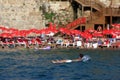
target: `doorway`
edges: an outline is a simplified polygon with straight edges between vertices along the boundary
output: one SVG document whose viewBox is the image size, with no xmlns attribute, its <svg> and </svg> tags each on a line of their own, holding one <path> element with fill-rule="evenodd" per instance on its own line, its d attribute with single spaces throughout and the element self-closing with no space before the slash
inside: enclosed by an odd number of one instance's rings
<svg viewBox="0 0 120 80">
<path fill-rule="evenodd" d="M 85 30 L 85 26 L 81 26 L 81 31 L 84 32 Z"/>
<path fill-rule="evenodd" d="M 103 24 L 95 24 L 94 26 L 94 30 L 101 31 L 103 30 Z"/>
</svg>

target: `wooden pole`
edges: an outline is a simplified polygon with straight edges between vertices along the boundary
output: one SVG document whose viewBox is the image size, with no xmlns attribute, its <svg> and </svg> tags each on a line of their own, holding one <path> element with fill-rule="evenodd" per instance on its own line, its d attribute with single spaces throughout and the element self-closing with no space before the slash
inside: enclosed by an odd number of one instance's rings
<svg viewBox="0 0 120 80">
<path fill-rule="evenodd" d="M 90 8 L 91 6 L 90 15 L 92 21 L 92 0 L 90 0 Z"/>
<path fill-rule="evenodd" d="M 110 17 L 110 27 L 112 23 L 112 2 L 114 1 L 111 0 L 110 9 L 111 9 L 110 14 L 111 12 Z"/>
</svg>

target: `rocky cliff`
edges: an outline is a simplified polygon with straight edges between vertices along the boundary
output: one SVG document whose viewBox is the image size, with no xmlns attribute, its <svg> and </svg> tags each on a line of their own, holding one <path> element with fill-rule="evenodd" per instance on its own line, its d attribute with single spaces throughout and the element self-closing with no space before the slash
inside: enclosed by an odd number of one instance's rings
<svg viewBox="0 0 120 80">
<path fill-rule="evenodd" d="M 44 28 L 46 24 L 47 24 L 51 21 L 56 24 L 68 24 L 65 22 L 69 22 L 72 21 L 72 10 L 70 6 L 70 3 L 66 1 L 60 2 L 62 1 L 55 1 L 49 2 L 46 0 L 0 0 L 0 25 L 2 25 L 6 27 L 12 27 L 20 29 L 26 29 L 35 28 L 39 29 Z M 53 14 L 55 15 L 52 15 Z"/>
</svg>

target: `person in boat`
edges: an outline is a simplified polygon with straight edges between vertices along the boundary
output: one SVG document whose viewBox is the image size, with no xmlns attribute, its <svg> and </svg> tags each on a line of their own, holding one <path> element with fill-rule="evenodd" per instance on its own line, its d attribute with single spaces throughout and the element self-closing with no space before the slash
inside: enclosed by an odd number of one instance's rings
<svg viewBox="0 0 120 80">
<path fill-rule="evenodd" d="M 84 56 L 83 54 L 79 54 L 79 57 L 77 59 L 69 60 L 71 59 L 61 60 L 52 60 L 52 63 L 68 63 L 73 62 L 82 61 L 82 60 Z"/>
</svg>

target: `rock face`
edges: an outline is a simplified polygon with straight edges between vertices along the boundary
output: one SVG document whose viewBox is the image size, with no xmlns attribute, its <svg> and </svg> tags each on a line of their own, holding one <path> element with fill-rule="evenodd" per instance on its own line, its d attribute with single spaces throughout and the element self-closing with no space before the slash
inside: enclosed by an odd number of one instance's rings
<svg viewBox="0 0 120 80">
<path fill-rule="evenodd" d="M 44 22 L 43 22 L 41 14 L 43 13 L 39 10 L 40 3 L 39 5 L 37 0 L 0 0 L 0 25 L 3 25 L 7 27 L 12 27 L 21 29 L 25 29 L 34 28 L 34 27 L 36 28 L 40 28 L 41 26 L 41 29 L 44 25 Z"/>
<path fill-rule="evenodd" d="M 6 27 L 11 27 L 21 29 L 29 29 L 34 28 L 41 29 L 45 27 L 45 23 L 46 24 L 49 22 L 47 21 L 49 20 L 45 19 L 45 16 L 43 10 L 43 5 L 48 4 L 48 6 L 46 6 L 46 9 L 48 9 L 47 13 L 51 12 L 51 11 L 55 13 L 55 14 L 52 18 L 54 22 L 54 23 L 58 24 L 59 23 L 65 23 L 67 20 L 70 21 L 72 16 L 69 15 L 72 15 L 71 9 L 69 9 L 65 10 L 65 8 L 69 6 L 69 2 L 63 2 L 63 4 L 60 0 L 61 3 L 53 1 L 54 2 L 49 2 L 46 0 L 0 0 L 0 25 L 2 25 Z M 49 6 L 50 4 L 50 8 Z"/>
<path fill-rule="evenodd" d="M 73 10 L 71 5 L 67 0 L 65 1 L 58 1 L 42 0 L 0 0 L 0 25 L 2 25 L 6 27 L 11 27 L 19 29 L 28 29 L 35 28 L 40 29 L 45 28 L 46 24 L 47 24 L 52 21 L 54 23 L 57 25 L 64 25 L 68 24 L 68 23 L 73 21 Z M 78 13 L 79 17 L 81 16 L 80 12 Z M 50 13 L 54 13 L 54 15 L 52 14 Z"/>
<path fill-rule="evenodd" d="M 72 22 L 73 20 L 73 14 L 72 7 L 68 1 L 52 1 L 48 3 L 47 2 L 46 6 L 47 4 L 46 13 L 54 13 L 54 16 L 52 18 L 53 23 L 57 24 L 58 25 L 64 25 L 68 23 L 68 22 Z"/>
<path fill-rule="evenodd" d="M 120 6 L 120 0 L 103 0 L 98 0 L 100 1 L 104 4 L 105 4 L 106 7 L 110 7 L 108 6 L 113 5 L 111 6 L 117 8 Z M 111 1 L 112 1 L 112 5 L 111 2 Z"/>
</svg>

